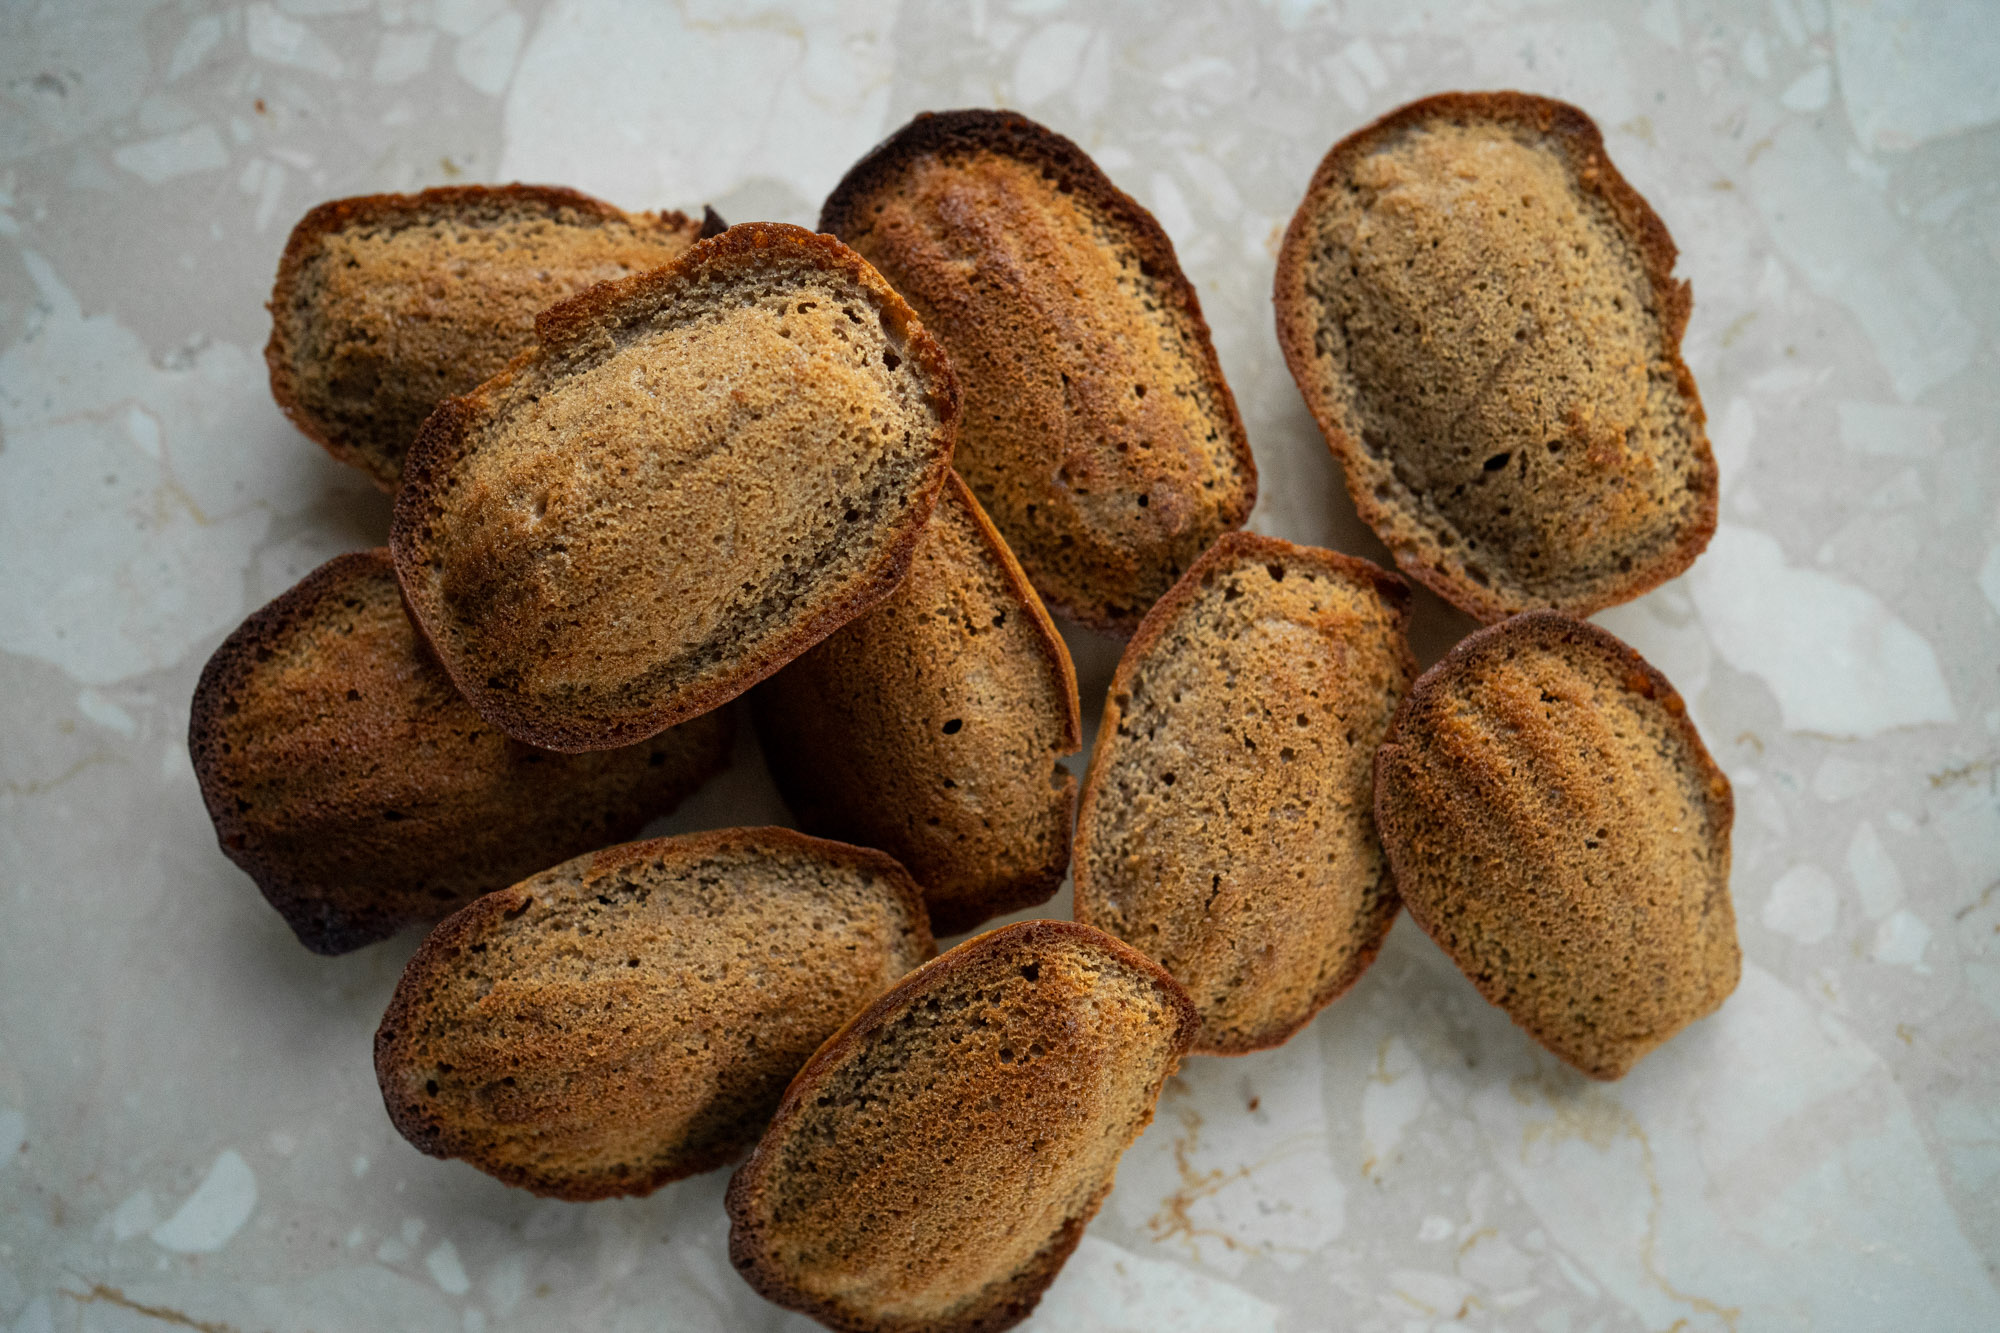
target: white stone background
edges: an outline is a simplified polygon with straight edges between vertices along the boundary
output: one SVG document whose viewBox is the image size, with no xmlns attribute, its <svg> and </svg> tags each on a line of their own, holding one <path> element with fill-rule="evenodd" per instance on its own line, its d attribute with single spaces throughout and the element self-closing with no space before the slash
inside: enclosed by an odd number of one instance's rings
<svg viewBox="0 0 2000 1333">
<path fill-rule="evenodd" d="M 858 153 L 922 108 L 1016 106 L 1077 139 L 1163 222 L 1203 298 L 1263 472 L 1254 528 L 1377 557 L 1281 364 L 1267 301 L 1277 235 L 1325 148 L 1368 118 L 1436 89 L 1516 86 L 1576 100 L 1603 124 L 1614 159 L 1670 224 L 1697 297 L 1686 350 L 1703 390 L 1723 479 L 1722 527 L 1691 575 L 1602 617 L 1676 681 L 1738 794 L 1734 887 L 1746 965 L 1735 997 L 1612 1086 L 1586 1084 L 1529 1043 L 1405 920 L 1358 987 L 1278 1052 L 1188 1063 L 1032 1326 L 1039 1330 L 2000 1328 L 2000 523 L 2000 8 L 1973 0 L 1658 0 L 1629 4 L 1274 0 L 1203 5 L 539 0 L 5 0 L 0 5 L 0 1073 L 0 1329 L 805 1329 L 758 1300 L 727 1266 L 722 1172 L 609 1205 L 545 1203 L 406 1147 L 383 1115 L 369 1065 L 370 1035 L 413 938 L 332 960 L 309 956 L 214 846 L 182 741 L 202 661 L 239 619 L 332 554 L 382 540 L 387 503 L 291 430 L 270 402 L 260 359 L 268 286 L 288 225 L 322 198 L 468 179 L 567 182 L 622 204 L 803 221 Z M 662 827 L 674 830 L 783 819 L 747 738 L 732 771 Z M 1426 596 L 1417 633 L 1428 663 L 1469 624 Z M 1091 716 L 1116 647 L 1073 634 Z"/>
</svg>

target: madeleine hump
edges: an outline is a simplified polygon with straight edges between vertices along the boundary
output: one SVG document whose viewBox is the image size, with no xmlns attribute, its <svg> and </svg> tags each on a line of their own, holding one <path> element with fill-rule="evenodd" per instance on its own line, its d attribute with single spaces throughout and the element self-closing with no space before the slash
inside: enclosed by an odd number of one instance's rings
<svg viewBox="0 0 2000 1333">
<path fill-rule="evenodd" d="M 1069 866 L 1076 783 L 1059 759 L 1080 746 L 1080 709 L 1073 666 L 1064 642 L 1000 536 L 955 472 L 950 478 L 913 558 L 911 573 L 894 594 L 760 685 L 750 697 L 767 765 L 805 831 L 883 849 L 901 861 L 923 886 L 933 926 L 942 935 L 967 930 L 994 916 L 1045 901 L 1057 890 Z"/>
<path fill-rule="evenodd" d="M 1159 223 L 1071 141 L 1012 111 L 969 110 L 920 115 L 856 164 L 824 203 L 819 225 L 860 250 L 906 296 L 946 347 L 965 388 L 966 408 L 957 466 L 1052 610 L 1093 627 L 1128 636 L 1149 607 L 1220 534 L 1243 524 L 1256 497 L 1256 469 L 1235 401 L 1224 378 L 1196 295 Z"/>
<path fill-rule="evenodd" d="M 1148 614 L 1116 669 L 1084 785 L 1074 870 L 1076 915 L 1154 958 L 1188 990 L 1203 1018 L 1194 1049 L 1203 1054 L 1240 1054 L 1281 1044 L 1354 983 L 1376 956 L 1401 905 L 1373 825 L 1373 755 L 1415 673 L 1407 635 L 1411 599 L 1406 583 L 1369 562 L 1256 534 L 1234 533 L 1221 539 Z"/>
<path fill-rule="evenodd" d="M 1376 817 L 1399 889 L 1413 919 L 1438 942 L 1488 999 L 1557 1056 L 1592 1078 L 1618 1079 L 1649 1051 L 1718 1007 L 1737 985 L 1741 964 L 1729 884 L 1732 795 L 1671 685 L 1631 648 L 1592 624 L 1534 611 L 1474 633 L 1419 679 L 1400 708 L 1376 758 Z"/>
</svg>

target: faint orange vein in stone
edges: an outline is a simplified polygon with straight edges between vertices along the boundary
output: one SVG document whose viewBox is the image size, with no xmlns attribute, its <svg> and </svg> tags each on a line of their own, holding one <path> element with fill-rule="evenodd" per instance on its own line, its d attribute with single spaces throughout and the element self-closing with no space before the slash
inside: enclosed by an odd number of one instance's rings
<svg viewBox="0 0 2000 1333">
<path fill-rule="evenodd" d="M 98 1282 L 85 1294 L 64 1289 L 61 1293 L 80 1304 L 90 1304 L 104 1301 L 166 1323 L 197 1330 L 201 1333 L 239 1333 L 233 1326 L 223 1323 L 198 1320 L 169 1307 L 149 1305 L 130 1299 L 119 1289 Z"/>
<path fill-rule="evenodd" d="M 1544 1073 L 1514 1079 L 1513 1090 L 1517 1098 L 1526 1101 L 1528 1089 L 1539 1091 L 1545 1103 L 1556 1113 L 1555 1123 L 1529 1126 L 1522 1145 L 1524 1161 L 1529 1144 L 1551 1130 L 1563 1131 L 1602 1150 L 1620 1133 L 1637 1143 L 1649 1193 L 1649 1207 L 1639 1255 L 1648 1278 L 1671 1299 L 1719 1319 L 1734 1333 L 1742 1310 L 1679 1289 L 1660 1268 L 1656 1255 L 1660 1214 L 1664 1205 L 1653 1150 L 1642 1127 L 1624 1104 L 1594 1089 L 1585 1089 L 1580 1099 L 1558 1102 L 1555 1082 Z M 1687 1324 L 1683 1318 L 1665 1331 L 1671 1333 Z"/>
</svg>

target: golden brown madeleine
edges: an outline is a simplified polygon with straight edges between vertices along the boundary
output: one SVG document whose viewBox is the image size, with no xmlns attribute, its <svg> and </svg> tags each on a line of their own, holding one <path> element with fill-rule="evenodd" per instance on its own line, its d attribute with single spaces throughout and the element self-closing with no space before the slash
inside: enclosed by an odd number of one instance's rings
<svg viewBox="0 0 2000 1333">
<path fill-rule="evenodd" d="M 894 594 L 760 685 L 750 696 L 767 764 L 805 831 L 883 849 L 898 859 L 922 885 L 933 927 L 940 936 L 967 930 L 993 916 L 1043 902 L 1057 890 L 1069 865 L 1076 782 L 1059 761 L 1080 746 L 1079 701 L 1068 650 L 1002 539 L 954 472 L 913 555 L 910 574 Z"/>
<path fill-rule="evenodd" d="M 1214 352 L 1196 295 L 1155 218 L 1115 186 L 1075 143 L 1013 112 L 977 110 L 921 115 L 854 166 L 825 203 L 819 224 L 866 255 L 912 304 L 948 350 L 967 397 L 957 467 L 1016 553 L 1034 586 L 1057 612 L 1098 628 L 1128 635 L 1151 605 L 1216 537 L 1246 520 L 1255 498 L 1256 471 L 1242 423 Z"/>
<path fill-rule="evenodd" d="M 1486 622 L 1537 607 L 1581 615 L 1634 597 L 1686 569 L 1707 544 L 1716 523 L 1717 473 L 1695 384 L 1678 350 L 1692 302 L 1688 285 L 1671 277 L 1677 252 L 1663 223 L 1611 164 L 1596 126 L 1574 106 L 1519 93 L 1449 93 L 1415 102 L 1341 140 L 1321 164 L 1287 231 L 1274 284 L 1279 339 L 1294 377 L 1342 468 L 1354 503 L 1406 572 Z"/>
<path fill-rule="evenodd" d="M 562 859 L 631 836 L 649 819 L 666 813 L 726 764 L 733 729 L 726 710 L 706 714 L 631 747 L 577 756 L 554 754 L 512 741 L 478 718 L 428 656 L 407 618 L 386 549 L 338 556 L 253 615 L 217 649 L 203 673 L 190 710 L 189 750 L 223 852 L 252 877 L 309 949 L 338 954 L 386 937 L 407 925 L 434 922 L 473 899 Z"/>
<path fill-rule="evenodd" d="M 375 1039 L 376 1071 L 390 1117 L 405 1137 L 428 1155 L 460 1158 L 507 1183 L 547 1196 L 577 1200 L 644 1194 L 670 1181 L 725 1164 L 758 1138 L 793 1075 L 821 1043 L 934 949 L 916 886 L 890 857 L 773 828 L 731 830 L 626 844 L 565 863 L 477 901 L 439 925 L 408 964 Z"/>
<path fill-rule="evenodd" d="M 1613 1080 L 1684 1026 L 1716 1009 L 1737 984 L 1740 962 L 1729 882 L 1732 795 L 1670 683 L 1628 646 L 1594 625 L 1540 611 L 1476 632 L 1420 678 L 1398 713 L 1376 759 L 1376 817 L 1399 889 L 1412 916 L 1488 997 L 1552 1052 L 1590 1077 Z"/>
<path fill-rule="evenodd" d="M 284 251 L 269 306 L 274 326 L 265 354 L 275 400 L 295 424 L 339 459 L 366 471 L 383 490 L 394 490 L 418 428 L 443 397 L 468 392 L 533 344 L 536 313 L 592 285 L 664 265 L 723 224 L 711 211 L 700 221 L 677 212 L 629 214 L 571 189 L 517 185 L 435 188 L 417 194 L 352 197 L 320 204 L 296 225 Z"/>
<path fill-rule="evenodd" d="M 521 740 L 569 752 L 626 744 L 728 701 L 885 597 L 901 579 L 949 467 L 958 414 L 957 389 L 943 352 L 881 276 L 839 241 L 780 224 L 745 224 L 699 244 L 671 266 L 589 291 L 540 315 L 537 347 L 468 396 L 447 400 L 423 427 L 398 497 L 390 544 L 409 609 L 448 672 L 479 714 Z"/>
<path fill-rule="evenodd" d="M 1110 1188 L 1118 1158 L 1151 1118 L 1161 1088 L 1187 1050 L 1198 1020 L 1183 990 L 1155 964 L 1101 932 L 1069 922 L 1027 921 L 973 937 L 899 983 L 829 1040 L 795 1078 L 764 1137 L 729 1184 L 730 1258 L 760 1294 L 836 1329 L 867 1333 L 993 1333 L 1025 1319 L 1069 1255 Z"/>
<path fill-rule="evenodd" d="M 1363 560 L 1243 532 L 1219 540 L 1150 612 L 1116 669 L 1084 785 L 1074 869 L 1076 918 L 1109 932 L 1158 961 L 1188 990 L 1202 1017 L 1197 1053 L 1238 1054 L 1281 1044 L 1356 980 L 1381 948 L 1400 903 L 1374 828 L 1372 757 L 1416 671 L 1407 636 L 1411 597 L 1403 581 Z"/>
</svg>

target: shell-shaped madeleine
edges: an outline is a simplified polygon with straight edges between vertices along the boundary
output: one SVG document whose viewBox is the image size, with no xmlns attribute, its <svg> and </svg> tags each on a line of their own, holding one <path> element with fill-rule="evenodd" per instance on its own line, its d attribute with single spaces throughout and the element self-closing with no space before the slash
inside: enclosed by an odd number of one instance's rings
<svg viewBox="0 0 2000 1333">
<path fill-rule="evenodd" d="M 893 595 L 764 682 L 750 697 L 770 774 L 805 830 L 890 852 L 922 883 L 934 929 L 943 936 L 963 932 L 991 917 L 1045 901 L 1059 888 L 1070 859 L 1076 784 L 1057 758 L 1080 745 L 1079 701 L 1069 652 L 1013 556 L 962 480 L 952 473 L 915 551 L 910 574 Z"/>
<path fill-rule="evenodd" d="M 1190 993 L 1203 1017 L 1195 1049 L 1206 1054 L 1238 1054 L 1281 1044 L 1360 977 L 1381 946 L 1400 905 L 1373 826 L 1373 754 L 1416 670 L 1406 637 L 1410 595 L 1403 581 L 1365 561 L 1256 534 L 1234 533 L 1219 540 L 1148 614 L 1117 668 L 1085 782 L 1074 865 L 1076 918 L 1108 931 L 1161 963 Z"/>
<path fill-rule="evenodd" d="M 376 1035 L 375 1069 L 390 1118 L 413 1145 L 433 1156 L 463 1159 L 504 1182 L 575 1201 L 646 1193 L 666 1182 L 723 1165 L 756 1140 L 792 1077 L 823 1041 L 934 949 L 917 887 L 894 861 L 880 853 L 773 828 L 748 828 L 630 843 L 565 863 L 479 900 L 440 924 L 409 963 Z"/>
<path fill-rule="evenodd" d="M 442 398 L 471 390 L 533 344 L 535 316 L 540 311 L 593 285 L 662 266 L 723 225 L 710 209 L 702 219 L 675 212 L 631 214 L 568 188 L 516 185 L 436 187 L 411 195 L 375 195 L 331 200 L 312 209 L 294 228 L 281 259 L 269 306 L 274 326 L 265 353 L 274 398 L 296 425 L 336 457 L 365 471 L 383 490 L 394 491 L 416 431 Z"/>
<path fill-rule="evenodd" d="M 1221 533 L 1241 526 L 1256 499 L 1256 467 L 1196 294 L 1159 223 L 1070 140 L 1015 112 L 980 109 L 921 114 L 854 165 L 825 202 L 819 224 L 866 256 L 910 303 L 947 350 L 966 397 L 956 465 L 1053 611 L 1101 629 L 1129 635 L 1148 608 Z"/>
<path fill-rule="evenodd" d="M 514 741 L 480 719 L 426 652 L 406 615 L 386 549 L 339 555 L 254 614 L 218 648 L 203 673 L 191 706 L 189 750 L 223 853 L 247 872 L 308 949 L 339 954 L 389 936 L 407 925 L 435 922 L 476 898 L 560 861 L 635 835 L 649 819 L 665 814 L 726 764 L 733 728 L 727 709 L 705 713 L 636 745 L 581 755 L 557 754 Z"/>
<path fill-rule="evenodd" d="M 1687 568 L 1715 530 L 1718 476 L 1695 383 L 1678 350 L 1692 300 L 1688 285 L 1672 277 L 1676 251 L 1663 222 L 1617 172 L 1596 126 L 1577 107 L 1521 93 L 1445 93 L 1410 104 L 1341 140 L 1324 159 L 1287 231 L 1274 282 L 1280 344 L 1299 387 L 1343 469 L 1359 514 L 1394 552 L 1400 568 L 1485 622 L 1533 608 L 1579 615 L 1632 598 Z"/>
<path fill-rule="evenodd" d="M 881 600 L 900 582 L 949 467 L 958 416 L 957 388 L 943 351 L 879 274 L 839 241 L 781 224 L 743 224 L 696 245 L 668 266 L 589 290 L 537 316 L 537 345 L 468 395 L 447 400 L 427 421 L 410 453 L 389 542 L 411 615 L 470 705 L 495 726 L 526 742 L 569 753 L 630 743 L 730 700 Z"/>
<path fill-rule="evenodd" d="M 1416 682 L 1376 757 L 1377 824 L 1401 894 L 1413 917 L 1488 997 L 1549 1050 L 1592 1078 L 1617 1079 L 1652 1049 L 1718 1006 L 1736 985 L 1741 962 L 1729 889 L 1731 794 L 1671 685 L 1633 650 L 1601 629 L 1551 612 L 1527 613 L 1472 635 Z"/>
<path fill-rule="evenodd" d="M 1076 923 L 1027 921 L 977 936 L 909 976 L 828 1041 L 794 1081 L 763 1140 L 730 1184 L 731 1259 L 764 1296 L 838 1329 L 997 1333 L 1026 1317 L 1061 1267 L 1110 1188 L 1118 1157 L 1151 1118 L 1161 1087 L 1187 1049 L 1198 1020 L 1184 991 L 1155 964 L 1101 932 Z"/>
</svg>

